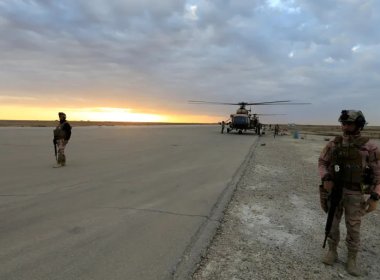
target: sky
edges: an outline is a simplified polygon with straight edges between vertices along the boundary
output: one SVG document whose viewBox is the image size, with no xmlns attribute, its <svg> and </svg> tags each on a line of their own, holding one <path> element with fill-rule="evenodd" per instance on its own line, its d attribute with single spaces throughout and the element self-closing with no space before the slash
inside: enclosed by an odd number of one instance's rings
<svg viewBox="0 0 380 280">
<path fill-rule="evenodd" d="M 335 124 L 342 109 L 361 109 L 370 125 L 380 125 L 380 113 L 378 107 L 380 103 L 380 0 L 320 0 L 316 1 L 282 0 L 154 0 L 0 0 L 0 119 L 55 120 L 59 111 L 64 111 L 71 120 L 194 122 L 215 122 L 223 120 L 236 111 L 237 106 L 188 104 L 189 99 L 220 102 L 259 102 L 281 100 L 291 100 L 295 102 L 310 102 L 310 105 L 253 106 L 251 111 L 262 114 L 286 114 L 274 116 L 262 116 L 261 121 L 266 123 Z"/>
</svg>

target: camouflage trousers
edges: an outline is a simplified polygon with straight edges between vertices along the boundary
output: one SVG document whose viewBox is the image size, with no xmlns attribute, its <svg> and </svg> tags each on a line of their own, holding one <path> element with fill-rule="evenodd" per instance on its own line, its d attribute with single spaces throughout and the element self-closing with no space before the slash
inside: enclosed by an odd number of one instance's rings
<svg viewBox="0 0 380 280">
<path fill-rule="evenodd" d="M 67 164 L 66 163 L 66 158 L 64 153 L 66 145 L 67 145 L 68 141 L 63 139 L 58 139 L 56 143 L 57 143 L 58 152 L 57 159 L 57 163 L 63 165 Z"/>
<path fill-rule="evenodd" d="M 346 244 L 349 251 L 353 251 L 357 252 L 360 248 L 360 229 L 362 217 L 365 215 L 366 211 L 367 204 L 364 196 L 359 192 L 346 191 L 344 188 L 342 199 L 338 207 L 335 212 L 331 230 L 329 236 L 329 242 L 337 246 L 340 240 L 340 234 L 339 225 L 344 212 L 345 219 L 345 223 L 347 232 L 346 239 Z"/>
</svg>

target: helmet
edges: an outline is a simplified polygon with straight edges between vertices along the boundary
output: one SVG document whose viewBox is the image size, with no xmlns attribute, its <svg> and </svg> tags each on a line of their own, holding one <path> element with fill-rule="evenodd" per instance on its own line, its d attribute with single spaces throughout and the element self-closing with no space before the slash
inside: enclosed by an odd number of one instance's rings
<svg viewBox="0 0 380 280">
<path fill-rule="evenodd" d="M 340 122 L 352 122 L 356 124 L 358 128 L 363 129 L 363 128 L 366 123 L 365 117 L 364 117 L 363 113 L 359 110 L 342 110 L 341 114 L 338 120 Z"/>
<path fill-rule="evenodd" d="M 66 114 L 63 112 L 59 112 L 58 114 L 60 118 L 62 115 L 63 119 L 66 119 Z"/>
</svg>

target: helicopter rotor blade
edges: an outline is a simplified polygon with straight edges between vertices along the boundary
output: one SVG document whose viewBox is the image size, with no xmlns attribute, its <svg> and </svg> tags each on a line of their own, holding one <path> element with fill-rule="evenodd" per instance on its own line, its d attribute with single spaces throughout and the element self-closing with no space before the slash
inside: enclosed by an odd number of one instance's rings
<svg viewBox="0 0 380 280">
<path fill-rule="evenodd" d="M 312 104 L 310 103 L 305 103 L 291 102 L 291 100 L 280 100 L 276 101 L 258 102 L 240 102 L 236 103 L 224 102 L 202 101 L 198 100 L 189 100 L 188 102 L 192 104 L 205 104 L 224 105 L 237 105 L 241 106 L 254 105 L 303 105 Z"/>
<path fill-rule="evenodd" d="M 279 104 L 291 102 L 290 100 L 281 100 L 279 101 L 275 101 L 259 102 L 250 102 L 244 103 L 247 105 L 266 105 L 279 103 Z"/>
<path fill-rule="evenodd" d="M 192 104 L 205 104 L 222 105 L 241 105 L 238 103 L 233 103 L 217 102 L 204 101 L 192 100 L 187 101 Z"/>
<path fill-rule="evenodd" d="M 310 104 L 312 103 L 296 102 L 292 102 L 289 100 L 284 100 L 282 101 L 277 101 L 265 102 L 247 103 L 247 105 L 303 105 Z"/>
<path fill-rule="evenodd" d="M 276 115 L 288 115 L 286 114 L 261 114 L 257 113 L 259 114 L 252 114 L 254 115 L 263 116 Z"/>
<path fill-rule="evenodd" d="M 276 104 L 256 104 L 259 105 L 309 105 L 313 103 L 284 103 L 278 104 L 274 103 Z"/>
<path fill-rule="evenodd" d="M 235 103 L 229 102 L 218 102 L 210 101 L 192 100 L 187 101 L 192 104 L 207 104 L 226 105 L 245 105 L 243 106 L 250 105 L 260 105 L 280 103 L 286 103 L 291 101 L 289 100 L 274 101 L 262 102 L 239 102 Z"/>
</svg>

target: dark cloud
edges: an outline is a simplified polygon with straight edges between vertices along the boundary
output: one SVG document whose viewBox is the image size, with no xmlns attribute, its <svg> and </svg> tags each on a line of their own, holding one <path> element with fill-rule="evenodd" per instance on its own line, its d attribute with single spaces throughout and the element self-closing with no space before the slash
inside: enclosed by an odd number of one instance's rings
<svg viewBox="0 0 380 280">
<path fill-rule="evenodd" d="M 305 111 L 310 116 L 315 115 L 315 122 L 328 122 L 329 114 L 317 114 L 323 107 L 339 111 L 346 101 L 349 106 L 357 105 L 364 111 L 368 110 L 371 117 L 378 119 L 377 111 L 367 104 L 366 99 L 376 100 L 380 79 L 379 39 L 380 3 L 374 0 L 352 1 L 322 1 L 270 0 L 243 1 L 223 0 L 208 1 L 194 0 L 189 1 L 167 0 L 158 2 L 150 0 L 129 1 L 81 0 L 54 1 L 40 0 L 0 1 L 0 95 L 8 96 L 10 92 L 38 98 L 50 95 L 51 89 L 68 95 L 81 93 L 83 99 L 102 100 L 103 92 L 107 92 L 112 100 L 148 100 L 160 107 L 167 109 L 213 113 L 230 112 L 230 108 L 215 106 L 204 111 L 205 107 L 188 106 L 186 102 L 190 99 L 225 101 L 256 101 L 286 99 L 314 102 L 308 109 L 297 109 L 297 113 L 288 117 L 295 122 L 305 120 L 298 115 Z M 287 111 L 289 107 L 257 108 L 264 111 Z"/>
</svg>

